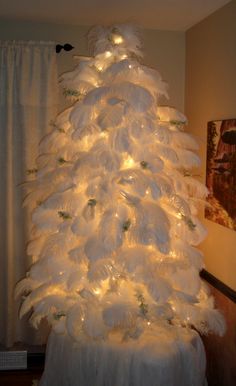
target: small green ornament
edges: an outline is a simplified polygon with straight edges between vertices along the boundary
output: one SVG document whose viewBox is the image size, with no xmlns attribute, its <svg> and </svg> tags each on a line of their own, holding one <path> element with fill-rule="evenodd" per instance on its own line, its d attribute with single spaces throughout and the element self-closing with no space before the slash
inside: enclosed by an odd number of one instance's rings
<svg viewBox="0 0 236 386">
<path fill-rule="evenodd" d="M 51 126 L 58 130 L 59 132 L 64 133 L 65 133 L 65 130 L 61 128 L 56 125 L 55 121 L 51 120 L 53 121 L 50 121 L 50 126 Z"/>
<path fill-rule="evenodd" d="M 140 164 L 143 169 L 147 169 L 148 167 L 148 162 L 144 161 L 141 161 Z"/>
<path fill-rule="evenodd" d="M 65 130 L 63 128 L 57 127 L 56 127 L 59 132 L 61 133 L 65 133 Z"/>
<path fill-rule="evenodd" d="M 81 95 L 81 93 L 79 91 L 71 89 L 65 88 L 64 87 L 63 94 L 66 97 L 80 97 Z"/>
<path fill-rule="evenodd" d="M 185 122 L 184 121 L 172 120 L 170 122 L 171 125 L 180 126 L 185 125 Z"/>
<path fill-rule="evenodd" d="M 139 303 L 139 306 L 141 314 L 145 317 L 147 316 L 148 312 L 148 304 L 145 303 L 145 299 L 143 295 L 141 293 L 137 293 L 136 296 Z"/>
<path fill-rule="evenodd" d="M 60 320 L 60 318 L 66 316 L 66 314 L 62 311 L 58 311 L 60 312 L 54 313 L 54 315 L 53 315 L 55 320 Z"/>
<path fill-rule="evenodd" d="M 196 224 L 194 224 L 191 218 L 186 216 L 182 214 L 181 213 L 181 217 L 187 225 L 191 231 L 194 231 L 196 227 Z"/>
<path fill-rule="evenodd" d="M 66 212 L 62 211 L 58 211 L 58 213 L 59 217 L 63 218 L 65 220 L 71 219 L 72 218 L 70 214 Z"/>
<path fill-rule="evenodd" d="M 66 163 L 67 161 L 62 157 L 61 156 L 58 160 L 59 163 L 62 164 Z"/>
<path fill-rule="evenodd" d="M 88 201 L 88 205 L 92 207 L 95 207 L 97 203 L 97 200 L 95 199 L 89 199 Z"/>
<path fill-rule="evenodd" d="M 34 174 L 38 172 L 38 169 L 36 168 L 31 168 L 33 169 L 28 169 L 27 172 L 28 175 Z"/>
<path fill-rule="evenodd" d="M 183 173 L 184 177 L 192 177 L 192 175 L 189 171 L 185 170 L 184 171 Z"/>
<path fill-rule="evenodd" d="M 126 220 L 123 224 L 122 228 L 123 232 L 129 231 L 127 230 L 130 228 L 131 222 L 129 218 L 128 220 Z"/>
</svg>

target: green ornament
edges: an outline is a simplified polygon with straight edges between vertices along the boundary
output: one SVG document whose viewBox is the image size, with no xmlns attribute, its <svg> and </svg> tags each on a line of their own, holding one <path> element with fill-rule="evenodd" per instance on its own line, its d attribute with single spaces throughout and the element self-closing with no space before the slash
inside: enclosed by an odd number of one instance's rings
<svg viewBox="0 0 236 386">
<path fill-rule="evenodd" d="M 148 312 L 148 304 L 145 303 L 145 299 L 143 295 L 141 293 L 137 293 L 137 295 L 136 296 L 139 303 L 139 306 L 141 314 L 145 317 L 147 316 Z"/>
<path fill-rule="evenodd" d="M 124 232 L 128 231 L 129 227 L 130 229 L 131 222 L 129 218 L 128 220 L 127 220 L 124 222 L 122 227 L 123 231 Z"/>
<path fill-rule="evenodd" d="M 141 161 L 140 164 L 143 169 L 147 169 L 148 167 L 148 162 L 144 161 Z"/>
<path fill-rule="evenodd" d="M 194 224 L 191 218 L 186 216 L 182 214 L 181 213 L 181 217 L 187 225 L 191 231 L 195 230 L 196 226 L 196 224 Z"/>
<path fill-rule="evenodd" d="M 58 160 L 59 163 L 62 164 L 66 163 L 67 161 L 62 157 L 61 156 Z"/>
<path fill-rule="evenodd" d="M 54 315 L 53 315 L 55 320 L 59 320 L 62 316 L 63 317 L 67 315 L 62 311 L 58 311 L 60 312 L 54 313 Z"/>
<path fill-rule="evenodd" d="M 171 119 L 170 124 L 177 126 L 181 126 L 185 124 L 185 122 L 184 121 L 172 120 Z"/>
<path fill-rule="evenodd" d="M 69 97 L 80 97 L 81 95 L 81 93 L 79 91 L 71 89 L 65 88 L 64 87 L 63 94 L 64 96 Z"/>
<path fill-rule="evenodd" d="M 27 172 L 28 175 L 37 173 L 38 169 L 36 168 L 31 168 L 33 169 L 28 169 Z"/>
<path fill-rule="evenodd" d="M 72 218 L 70 214 L 66 212 L 62 211 L 58 211 L 58 213 L 59 217 L 63 218 L 65 220 L 71 219 Z"/>
<path fill-rule="evenodd" d="M 58 130 L 59 132 L 64 133 L 65 133 L 65 130 L 61 128 L 56 125 L 55 121 L 51 120 L 50 122 L 50 126 L 51 126 Z"/>
<path fill-rule="evenodd" d="M 97 202 L 97 200 L 95 199 L 89 199 L 88 201 L 88 205 L 92 207 L 96 206 Z"/>
</svg>

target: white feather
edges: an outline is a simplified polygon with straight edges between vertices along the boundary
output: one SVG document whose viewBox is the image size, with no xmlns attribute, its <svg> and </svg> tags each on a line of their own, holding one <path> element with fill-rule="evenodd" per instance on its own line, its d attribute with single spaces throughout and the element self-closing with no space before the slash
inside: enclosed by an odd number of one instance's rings
<svg viewBox="0 0 236 386">
<path fill-rule="evenodd" d="M 199 273 L 194 267 L 190 267 L 186 269 L 178 269 L 172 274 L 174 275 L 170 275 L 170 282 L 174 289 L 178 290 L 179 291 L 184 292 L 190 295 L 195 296 L 197 295 L 200 289 L 201 284 L 200 282 Z"/>
<path fill-rule="evenodd" d="M 29 294 L 22 304 L 20 310 L 19 315 L 20 319 L 36 304 L 42 300 L 53 288 L 52 284 L 49 282 L 50 283 L 43 284 L 37 288 L 33 289 L 35 290 Z"/>
<path fill-rule="evenodd" d="M 85 310 L 81 303 L 75 305 L 69 309 L 67 313 L 66 324 L 67 330 L 69 334 L 73 339 L 78 340 L 81 332 L 83 320 L 85 317 Z"/>
<path fill-rule="evenodd" d="M 161 304 L 166 302 L 170 296 L 172 292 L 172 289 L 169 283 L 164 279 L 159 276 L 154 278 L 156 279 L 155 280 L 151 280 L 147 283 L 147 287 L 150 294 L 155 301 Z"/>
<path fill-rule="evenodd" d="M 208 196 L 208 190 L 206 186 L 202 183 L 196 179 L 191 177 L 186 176 L 184 179 L 186 183 L 188 188 L 188 192 L 190 196 L 197 198 L 204 199 Z"/>
<path fill-rule="evenodd" d="M 105 86 L 103 86 L 92 90 L 86 95 L 83 101 L 84 104 L 87 105 L 92 106 L 96 104 L 101 103 L 107 95 L 109 91 L 109 88 Z"/>
<path fill-rule="evenodd" d="M 194 137 L 191 134 L 183 132 L 179 132 L 175 131 L 177 132 L 172 132 L 172 144 L 178 147 L 187 149 L 192 150 L 198 150 L 199 148 L 198 144 Z"/>
<path fill-rule="evenodd" d="M 111 106 L 112 105 L 107 105 L 100 114 L 97 119 L 97 122 L 101 129 L 104 130 L 114 128 L 121 124 L 123 119 L 125 115 L 125 111 L 126 105 L 122 102 L 120 102 L 115 105 Z"/>
<path fill-rule="evenodd" d="M 137 56 L 142 56 L 140 49 L 140 42 L 139 35 L 137 27 L 132 26 L 124 24 L 118 24 L 120 25 L 115 25 L 111 27 L 104 27 L 100 26 L 94 27 L 89 31 L 88 37 L 90 50 L 96 55 L 97 55 L 106 51 L 110 51 L 114 49 L 114 46 L 112 42 L 112 33 L 116 32 L 117 34 L 122 36 L 123 42 L 119 47 L 118 52 L 122 53 L 133 54 Z"/>
<path fill-rule="evenodd" d="M 121 161 L 121 157 L 118 152 L 116 152 L 109 147 L 105 142 L 101 140 L 101 141 L 98 142 L 92 147 L 91 152 L 92 156 L 93 154 L 93 158 L 94 166 L 98 166 L 103 167 L 109 172 L 116 171 L 119 169 Z"/>
<path fill-rule="evenodd" d="M 39 256 L 45 242 L 47 236 L 43 235 L 40 237 L 38 237 L 32 240 L 31 239 L 27 245 L 27 254 L 36 257 L 34 256 Z"/>
<path fill-rule="evenodd" d="M 171 107 L 167 106 L 158 106 L 158 110 L 157 111 L 160 121 L 167 122 L 179 122 L 184 124 L 187 123 L 187 118 L 182 113 Z"/>
<path fill-rule="evenodd" d="M 21 296 L 26 292 L 31 292 L 37 285 L 37 283 L 29 277 L 26 277 L 17 283 L 15 289 L 14 293 L 15 299 L 16 299 Z"/>
<path fill-rule="evenodd" d="M 143 204 L 138 206 L 136 213 L 136 223 L 133 230 L 133 237 L 140 243 L 149 245 L 154 243 L 158 248 L 164 254 L 168 253 L 169 247 L 169 229 L 170 225 L 167 217 L 165 213 L 158 205 L 148 202 L 144 202 Z"/>
<path fill-rule="evenodd" d="M 185 199 L 184 199 L 178 195 L 177 194 L 173 194 L 170 198 L 170 204 L 173 205 L 177 213 L 179 213 L 182 215 L 189 217 L 191 216 L 191 212 L 188 204 Z"/>
<path fill-rule="evenodd" d="M 60 130 L 67 132 L 69 129 L 71 125 L 70 124 L 69 117 L 73 108 L 74 107 L 70 107 L 64 110 L 59 114 L 57 116 L 54 123 L 55 127 Z"/>
<path fill-rule="evenodd" d="M 62 74 L 59 80 L 60 80 L 62 86 L 69 89 L 77 89 L 79 90 L 82 83 L 80 82 L 85 82 L 89 85 L 93 86 L 93 87 L 97 85 L 99 81 L 99 75 L 95 68 L 92 67 L 92 61 L 90 57 L 90 60 L 80 60 L 79 65 L 77 65 L 75 69 L 73 71 Z M 88 87 L 90 86 L 85 86 Z"/>
<path fill-rule="evenodd" d="M 75 214 L 79 212 L 83 207 L 85 202 L 82 194 L 79 194 L 71 189 L 68 190 L 64 192 L 54 193 L 50 196 L 50 197 L 46 199 L 42 205 L 43 208 L 56 211 L 57 214 L 58 212 L 59 211 L 64 211 L 71 214 Z"/>
<path fill-rule="evenodd" d="M 106 326 L 105 326 L 102 318 L 101 311 L 98 309 L 94 309 L 90 308 L 87 313 L 86 316 L 85 320 L 83 324 L 83 329 L 86 334 L 91 338 L 92 338 L 96 340 L 103 340 L 105 339 L 107 334 L 107 330 Z"/>
<path fill-rule="evenodd" d="M 105 325 L 112 329 L 113 328 L 119 327 L 124 328 L 128 328 L 134 326 L 138 313 L 138 309 L 131 304 L 132 303 L 128 303 L 122 302 L 124 303 L 115 303 L 104 307 L 103 312 L 103 318 Z"/>
<path fill-rule="evenodd" d="M 145 112 L 147 111 L 154 105 L 155 101 L 153 97 L 149 92 L 148 90 L 143 87 L 133 84 L 127 81 L 126 82 L 122 82 L 113 86 L 112 85 L 111 93 L 116 97 L 122 100 L 125 100 L 135 111 L 140 112 Z"/>
<path fill-rule="evenodd" d="M 57 211 L 53 210 L 46 210 L 40 207 L 37 207 L 33 212 L 32 217 L 32 221 L 41 231 L 48 232 L 46 231 L 52 232 L 57 231 L 58 227 L 58 226 L 62 221 Z"/>
<path fill-rule="evenodd" d="M 124 206 L 123 208 L 123 213 L 117 208 L 112 208 L 106 211 L 103 215 L 101 221 L 99 225 L 99 238 L 104 245 L 107 251 L 113 252 L 122 245 L 123 237 L 124 233 L 122 228 L 123 224 L 128 218 L 128 212 Z"/>
<path fill-rule="evenodd" d="M 82 131 L 82 127 L 86 126 L 90 125 L 95 117 L 95 115 L 94 106 L 85 105 L 80 102 L 78 102 L 73 109 L 70 114 L 70 115 L 69 119 L 74 128 L 78 130 L 80 127 Z"/>
<path fill-rule="evenodd" d="M 157 127 L 156 125 L 155 133 L 154 135 L 158 142 L 162 143 L 164 145 L 169 145 L 172 139 L 172 133 L 168 128 L 163 126 L 164 125 L 158 125 Z"/>
<path fill-rule="evenodd" d="M 86 221 L 86 219 L 82 216 L 78 216 L 73 222 L 71 228 L 73 233 L 76 235 L 84 237 L 89 237 L 89 236 L 95 229 L 96 224 L 95 221 Z"/>
<path fill-rule="evenodd" d="M 199 167 L 201 163 L 201 161 L 198 155 L 193 152 L 189 150 L 181 149 L 182 150 L 178 149 L 174 150 L 176 151 L 179 163 L 182 167 L 186 169 L 190 169 L 194 167 Z"/>
<path fill-rule="evenodd" d="M 118 128 L 112 132 L 109 138 L 110 143 L 111 145 L 116 151 L 121 152 L 130 152 L 130 151 L 132 147 L 132 141 L 129 135 L 128 129 L 125 127 L 120 127 L 122 128 Z"/>
<path fill-rule="evenodd" d="M 61 146 L 66 144 L 68 140 L 66 135 L 64 133 L 54 129 L 50 133 L 43 137 L 44 138 L 40 141 L 39 148 L 39 153 L 48 153 L 57 152 L 61 147 Z"/>
<path fill-rule="evenodd" d="M 93 282 L 95 281 L 99 282 L 104 280 L 108 278 L 112 273 L 114 270 L 113 263 L 112 265 L 112 260 L 108 259 L 102 259 L 97 261 L 89 264 L 88 276 L 89 280 Z"/>
<path fill-rule="evenodd" d="M 84 249 L 85 253 L 89 260 L 94 261 L 105 257 L 108 253 L 108 252 L 103 243 L 97 235 L 89 237 L 85 245 Z"/>
<path fill-rule="evenodd" d="M 142 267 L 143 267 L 150 264 L 150 251 L 146 248 L 142 246 L 139 246 L 135 247 L 131 247 L 125 250 L 121 251 L 118 255 L 119 261 L 123 264 L 124 264 L 125 268 L 129 273 L 133 273 L 137 268 Z"/>
<path fill-rule="evenodd" d="M 161 144 L 155 144 L 155 148 L 156 152 L 157 155 L 164 160 L 168 161 L 174 165 L 176 165 L 175 166 L 179 164 L 179 155 L 175 150 L 168 146 L 165 146 Z M 182 157 L 183 159 L 183 156 Z"/>
<path fill-rule="evenodd" d="M 201 313 L 202 320 L 205 320 L 206 326 L 207 324 L 207 329 L 203 328 L 203 323 L 199 323 L 199 330 L 203 333 L 205 333 L 209 331 L 214 333 L 220 336 L 221 337 L 225 334 L 226 330 L 226 323 L 224 318 L 220 311 L 213 309 L 204 308 Z"/>
</svg>

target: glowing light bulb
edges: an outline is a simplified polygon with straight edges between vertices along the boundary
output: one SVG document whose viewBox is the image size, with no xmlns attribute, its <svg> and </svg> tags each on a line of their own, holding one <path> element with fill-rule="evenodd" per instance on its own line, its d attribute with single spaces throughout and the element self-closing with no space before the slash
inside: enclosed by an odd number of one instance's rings
<svg viewBox="0 0 236 386">
<path fill-rule="evenodd" d="M 114 44 L 118 45 L 123 43 L 123 39 L 121 35 L 115 34 L 112 35 L 112 39 L 114 43 Z"/>
<path fill-rule="evenodd" d="M 128 156 L 130 157 L 127 157 L 124 161 L 124 168 L 129 168 L 133 166 L 134 165 L 134 161 L 132 157 Z"/>
<path fill-rule="evenodd" d="M 84 321 L 84 317 L 81 317 L 81 321 L 83 322 Z"/>
<path fill-rule="evenodd" d="M 112 56 L 112 53 L 110 51 L 106 51 L 105 53 L 105 57 L 108 58 Z"/>
<path fill-rule="evenodd" d="M 132 67 L 132 65 L 130 63 L 128 67 L 131 69 Z"/>
<path fill-rule="evenodd" d="M 123 54 L 121 57 L 121 59 L 125 59 L 129 56 L 127 54 Z"/>
<path fill-rule="evenodd" d="M 99 295 L 101 291 L 100 292 L 100 288 L 99 290 L 98 288 L 94 290 L 94 293 L 97 295 Z"/>
<path fill-rule="evenodd" d="M 103 138 L 107 138 L 108 137 L 108 133 L 103 131 L 100 133 L 100 136 Z"/>
<path fill-rule="evenodd" d="M 151 324 L 150 320 L 149 322 L 148 320 L 147 325 L 150 326 Z"/>
<path fill-rule="evenodd" d="M 147 195 L 149 192 L 148 188 L 145 192 Z"/>
<path fill-rule="evenodd" d="M 118 218 L 118 213 L 115 213 L 115 217 Z"/>
</svg>

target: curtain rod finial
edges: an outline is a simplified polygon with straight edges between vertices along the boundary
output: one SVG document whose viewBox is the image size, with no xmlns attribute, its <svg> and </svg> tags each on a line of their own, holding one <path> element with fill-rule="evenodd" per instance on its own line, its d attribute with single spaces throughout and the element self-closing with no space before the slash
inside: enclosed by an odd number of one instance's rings
<svg viewBox="0 0 236 386">
<path fill-rule="evenodd" d="M 62 49 L 63 50 L 64 49 L 66 51 L 70 51 L 75 48 L 71 45 L 72 44 L 67 43 L 63 45 L 57 44 L 56 47 L 56 53 L 60 53 Z"/>
</svg>

